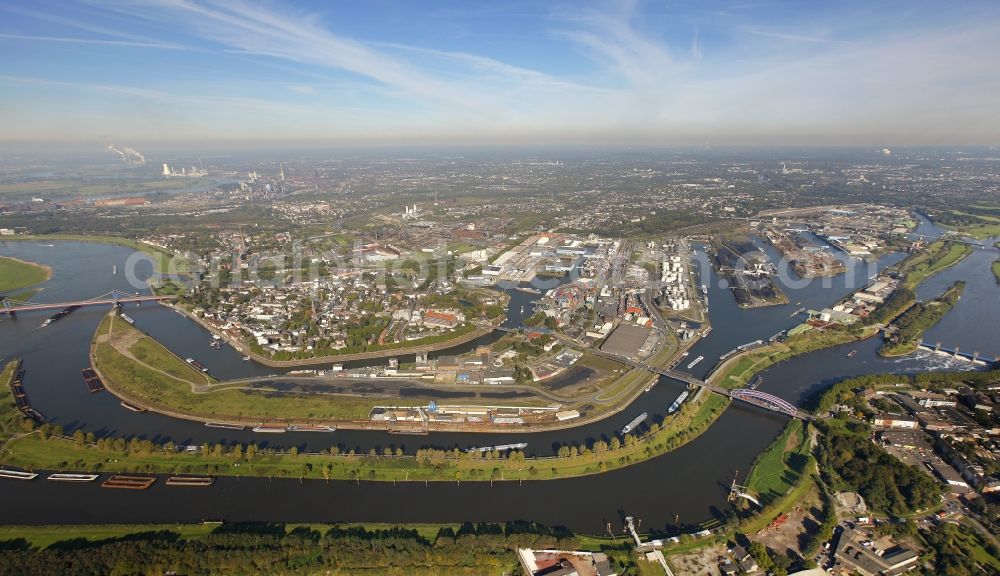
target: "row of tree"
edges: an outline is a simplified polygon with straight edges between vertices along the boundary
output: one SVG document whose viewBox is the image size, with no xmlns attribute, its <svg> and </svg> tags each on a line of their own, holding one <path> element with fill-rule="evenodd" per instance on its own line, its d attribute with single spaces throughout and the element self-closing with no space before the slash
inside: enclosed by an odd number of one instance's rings
<svg viewBox="0 0 1000 576">
<path fill-rule="evenodd" d="M 509 574 L 518 568 L 514 549 L 520 547 L 573 549 L 578 545 L 575 537 L 566 530 L 549 528 L 528 522 L 513 522 L 505 524 L 465 524 L 458 531 L 443 527 L 432 541 L 415 531 L 399 528 L 371 531 L 361 527 L 331 527 L 324 533 L 311 528 L 299 527 L 289 531 L 281 524 L 222 525 L 209 535 L 186 541 L 176 533 L 167 531 L 152 532 L 93 542 L 78 539 L 59 542 L 44 549 L 33 549 L 24 539 L 0 542 L 0 574 L 112 574 L 116 575 L 175 574 L 372 574 L 385 575 L 458 574 Z"/>
</svg>

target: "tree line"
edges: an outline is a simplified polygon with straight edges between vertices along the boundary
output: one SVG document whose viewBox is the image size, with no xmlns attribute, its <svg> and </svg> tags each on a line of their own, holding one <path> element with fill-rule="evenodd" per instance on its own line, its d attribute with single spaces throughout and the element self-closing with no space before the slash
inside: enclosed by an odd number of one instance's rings
<svg viewBox="0 0 1000 576">
<path fill-rule="evenodd" d="M 74 539 L 58 542 L 44 549 L 34 548 L 22 538 L 0 542 L 0 574 L 112 574 L 117 576 L 179 574 L 326 574 L 333 575 L 376 574 L 381 576 L 438 574 L 497 575 L 518 571 L 515 549 L 520 547 L 574 549 L 579 545 L 576 539 L 568 530 L 548 527 L 528 522 L 509 522 L 505 524 L 464 524 L 457 530 L 445 526 L 433 539 L 427 539 L 414 530 L 399 528 L 369 530 L 363 527 L 331 527 L 324 532 L 308 527 L 299 527 L 289 530 L 283 524 L 223 524 L 211 533 L 196 539 L 184 540 L 175 532 L 155 531 L 96 541 Z"/>
</svg>

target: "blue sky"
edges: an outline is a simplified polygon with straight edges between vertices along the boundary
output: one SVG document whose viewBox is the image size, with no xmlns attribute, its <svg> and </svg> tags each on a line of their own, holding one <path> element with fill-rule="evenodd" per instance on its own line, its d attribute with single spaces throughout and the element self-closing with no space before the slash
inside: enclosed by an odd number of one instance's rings
<svg viewBox="0 0 1000 576">
<path fill-rule="evenodd" d="M 816 144 L 997 144 L 1000 136 L 1000 2 L 713 2 L 463 2 L 369 1 L 289 2 L 170 0 L 0 2 L 0 139 L 98 142 L 315 140 L 337 142 L 508 142 Z"/>
</svg>

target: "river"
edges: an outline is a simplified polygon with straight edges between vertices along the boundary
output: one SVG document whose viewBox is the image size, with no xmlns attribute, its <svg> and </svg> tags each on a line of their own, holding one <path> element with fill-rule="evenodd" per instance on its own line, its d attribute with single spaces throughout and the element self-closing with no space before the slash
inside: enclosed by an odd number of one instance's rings
<svg viewBox="0 0 1000 576">
<path fill-rule="evenodd" d="M 0 521 L 8 523 L 190 522 L 208 519 L 302 522 L 447 522 L 528 519 L 590 533 L 603 533 L 607 521 L 619 525 L 622 514 L 635 514 L 650 528 L 697 523 L 719 515 L 726 507 L 727 486 L 737 472 L 744 477 L 756 455 L 774 439 L 786 421 L 783 416 L 735 403 L 700 437 L 672 453 L 635 465 L 598 475 L 572 479 L 529 482 L 400 484 L 221 478 L 213 488 L 180 490 L 158 483 L 145 492 L 102 490 L 97 484 L 70 486 L 47 483 L 6 481 L 0 496 Z M 315 450 L 335 445 L 366 451 L 369 447 L 401 446 L 408 454 L 423 446 L 443 447 L 500 444 L 512 441 L 512 435 L 435 433 L 429 436 L 401 436 L 372 431 L 262 435 L 246 431 L 220 430 L 151 413 L 136 414 L 122 408 L 110 393 L 90 394 L 81 380 L 80 369 L 88 365 L 88 342 L 106 310 L 83 307 L 45 329 L 39 326 L 52 312 L 27 313 L 0 322 L 0 357 L 21 356 L 27 371 L 25 387 L 32 404 L 54 423 L 103 435 L 125 435 L 178 443 L 237 442 Z M 711 335 L 694 345 L 690 357 L 707 357 L 693 372 L 700 376 L 710 370 L 718 356 L 740 344 L 768 337 L 799 322 L 790 313 L 801 307 L 817 309 L 830 305 L 873 274 L 876 267 L 853 260 L 854 281 L 848 275 L 808 283 L 792 281 L 783 288 L 790 301 L 788 305 L 741 311 L 713 271 L 704 267 L 710 298 Z M 922 351 L 899 359 L 880 359 L 875 353 L 879 342 L 873 340 L 811 353 L 766 369 L 761 389 L 797 403 L 841 378 L 868 373 L 968 368 L 969 364 Z M 114 289 L 131 290 L 123 276 L 110 273 L 115 263 L 121 271 L 131 249 L 103 244 L 59 242 L 49 247 L 36 242 L 0 242 L 0 253 L 52 266 L 53 276 L 33 300 L 54 302 L 89 298 Z M 995 347 L 999 289 L 988 267 L 971 264 L 976 256 L 939 274 L 923 286 L 931 295 L 960 278 L 968 281 L 966 296 L 927 337 L 958 344 L 966 351 L 971 326 Z M 269 374 L 281 371 L 244 361 L 232 348 L 209 349 L 207 331 L 162 305 L 145 304 L 125 310 L 141 327 L 183 357 L 195 356 L 221 378 Z M 683 387 L 663 378 L 658 385 L 620 413 L 600 422 L 568 430 L 515 435 L 516 441 L 527 441 L 529 455 L 550 455 L 560 443 L 607 438 L 642 410 L 659 419 Z M 534 295 L 513 291 L 507 323 L 517 326 L 523 313 L 529 316 Z M 877 267 L 891 265 L 903 256 L 897 254 L 881 257 Z M 850 348 L 860 351 L 852 358 L 845 357 Z M 983 344 L 982 352 L 1000 353 Z M 954 321 L 953 315 L 976 321 Z"/>
</svg>

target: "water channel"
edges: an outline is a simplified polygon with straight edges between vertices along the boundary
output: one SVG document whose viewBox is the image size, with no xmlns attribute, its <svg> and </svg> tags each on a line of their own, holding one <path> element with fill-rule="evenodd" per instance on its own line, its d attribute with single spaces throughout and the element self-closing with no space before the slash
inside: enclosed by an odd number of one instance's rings
<svg viewBox="0 0 1000 576">
<path fill-rule="evenodd" d="M 102 490 L 97 483 L 69 486 L 43 482 L 5 481 L 0 496 L 0 523 L 198 522 L 202 520 L 312 522 L 431 522 L 532 520 L 590 533 L 602 533 L 607 522 L 619 524 L 623 513 L 638 515 L 649 528 L 704 522 L 726 508 L 727 485 L 738 471 L 743 477 L 757 455 L 778 435 L 786 420 L 783 416 L 735 403 L 704 434 L 676 451 L 640 464 L 588 477 L 535 482 L 391 483 L 220 478 L 213 488 L 180 490 L 158 483 L 145 492 Z M 436 433 L 426 436 L 401 436 L 372 431 L 262 435 L 247 431 L 220 430 L 156 414 L 129 412 L 110 393 L 90 394 L 80 379 L 80 369 L 88 365 L 87 347 L 105 309 L 82 308 L 46 328 L 39 327 L 52 312 L 27 313 L 0 322 L 0 358 L 22 357 L 26 370 L 25 387 L 32 404 L 49 420 L 66 428 L 186 444 L 238 442 L 316 450 L 335 444 L 364 451 L 371 447 L 401 446 L 408 454 L 423 446 L 443 447 L 502 444 L 512 441 L 512 435 Z M 706 356 L 691 372 L 702 377 L 720 355 L 741 344 L 772 335 L 801 321 L 791 313 L 801 307 L 819 309 L 833 304 L 879 270 L 903 257 L 897 254 L 882 257 L 875 266 L 851 260 L 851 273 L 824 281 L 783 285 L 789 305 L 741 310 L 714 272 L 702 265 L 709 291 L 712 332 L 692 348 L 689 358 Z M 797 403 L 839 379 L 861 374 L 969 369 L 969 363 L 922 351 L 899 359 L 879 359 L 877 338 L 800 356 L 765 370 L 761 389 Z M 920 298 L 934 297 L 958 278 L 968 281 L 966 295 L 926 339 L 999 356 L 1000 290 L 988 267 L 998 252 L 982 248 L 961 263 L 928 280 L 920 289 Z M 122 275 L 111 274 L 113 264 L 123 269 L 131 249 L 103 244 L 0 242 L 0 254 L 50 265 L 54 275 L 32 300 L 56 302 L 90 298 L 113 289 L 134 291 Z M 223 379 L 276 373 L 280 371 L 241 360 L 240 354 L 225 345 L 219 352 L 208 347 L 209 333 L 163 305 L 145 304 L 125 310 L 139 325 L 182 357 L 195 356 Z M 682 388 L 679 383 L 664 379 L 620 413 L 599 422 L 567 430 L 516 435 L 531 455 L 550 456 L 558 445 L 609 437 L 642 410 L 659 419 Z M 531 311 L 532 294 L 513 291 L 508 324 L 515 325 Z M 923 220 L 920 232 L 942 232 Z"/>
</svg>

